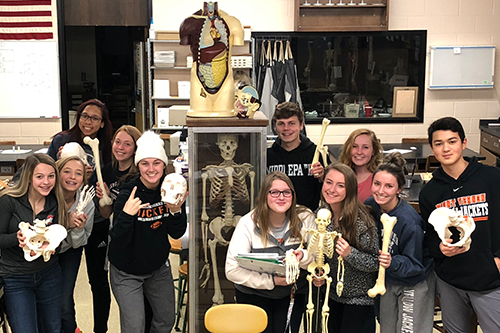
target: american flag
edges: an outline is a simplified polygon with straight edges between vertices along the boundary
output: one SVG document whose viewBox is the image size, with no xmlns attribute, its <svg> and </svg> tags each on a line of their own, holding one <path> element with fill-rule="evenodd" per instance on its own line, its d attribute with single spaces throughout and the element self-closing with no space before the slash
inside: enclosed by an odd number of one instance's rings
<svg viewBox="0 0 500 333">
<path fill-rule="evenodd" d="M 25 40 L 30 39 L 41 40 L 54 39 L 54 20 L 53 15 L 52 0 L 0 0 L 0 40 Z"/>
</svg>

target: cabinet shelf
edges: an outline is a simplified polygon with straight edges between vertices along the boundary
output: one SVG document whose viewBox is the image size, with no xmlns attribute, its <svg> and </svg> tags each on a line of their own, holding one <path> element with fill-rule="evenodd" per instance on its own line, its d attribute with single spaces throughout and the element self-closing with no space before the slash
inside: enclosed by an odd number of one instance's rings
<svg viewBox="0 0 500 333">
<path fill-rule="evenodd" d="M 295 31 L 381 31 L 388 30 L 388 13 L 389 9 L 388 0 L 367 0 L 365 5 L 354 4 L 350 5 L 348 0 L 344 2 L 344 5 L 339 5 L 335 3 L 331 5 L 327 5 L 326 0 L 322 0 L 320 5 L 315 5 L 315 1 L 309 5 L 303 5 L 304 0 L 295 0 Z"/>
<path fill-rule="evenodd" d="M 183 98 L 174 96 L 168 97 L 158 97 L 152 96 L 152 99 L 155 100 L 174 100 L 183 101 L 187 101 L 190 99 L 188 98 Z"/>
<path fill-rule="evenodd" d="M 191 67 L 184 67 L 180 66 L 170 67 L 165 67 L 151 66 L 151 69 L 156 70 L 191 70 Z"/>
</svg>

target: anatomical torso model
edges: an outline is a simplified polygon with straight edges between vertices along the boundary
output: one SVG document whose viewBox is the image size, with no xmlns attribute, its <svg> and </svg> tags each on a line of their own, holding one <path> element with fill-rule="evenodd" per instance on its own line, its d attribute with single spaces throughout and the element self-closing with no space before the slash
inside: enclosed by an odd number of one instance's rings
<svg viewBox="0 0 500 333">
<path fill-rule="evenodd" d="M 190 110 L 187 115 L 197 117 L 233 117 L 234 83 L 231 65 L 231 50 L 233 45 L 243 45 L 243 28 L 239 20 L 219 10 L 216 2 L 204 2 L 203 10 L 197 12 L 184 20 L 180 27 L 181 45 L 190 45 L 193 58 L 193 66 L 191 71 Z"/>
</svg>

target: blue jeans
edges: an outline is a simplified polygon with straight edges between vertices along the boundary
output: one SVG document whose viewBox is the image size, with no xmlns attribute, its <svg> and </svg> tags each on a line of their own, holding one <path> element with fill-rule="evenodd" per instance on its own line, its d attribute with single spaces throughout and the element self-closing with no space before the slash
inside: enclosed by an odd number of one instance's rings
<svg viewBox="0 0 500 333">
<path fill-rule="evenodd" d="M 59 262 L 62 272 L 62 333 L 74 333 L 76 329 L 77 325 L 75 316 L 74 291 L 75 286 L 81 260 L 83 250 L 83 246 L 76 249 L 71 248 L 63 253 L 59 254 Z"/>
<path fill-rule="evenodd" d="M 4 283 L 4 295 L 9 322 L 12 329 L 13 333 L 60 333 L 61 329 L 61 297 L 62 293 L 61 282 L 61 268 L 57 262 L 37 273 L 3 277 Z"/>
</svg>

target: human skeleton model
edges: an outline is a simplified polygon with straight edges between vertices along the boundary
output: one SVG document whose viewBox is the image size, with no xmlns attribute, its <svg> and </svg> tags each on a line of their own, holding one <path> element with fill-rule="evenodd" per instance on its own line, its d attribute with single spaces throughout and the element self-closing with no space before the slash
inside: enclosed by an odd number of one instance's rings
<svg viewBox="0 0 500 333">
<path fill-rule="evenodd" d="M 456 247 L 464 247 L 468 251 L 471 244 L 471 235 L 475 228 L 475 223 L 473 219 L 469 217 L 465 217 L 457 211 L 445 207 L 441 207 L 434 210 L 430 215 L 428 221 L 434 228 L 445 246 Z M 460 240 L 452 244 L 445 241 L 445 239 L 450 239 L 452 234 L 448 227 L 454 227 L 460 232 Z"/>
<path fill-rule="evenodd" d="M 390 241 L 392 230 L 397 221 L 397 217 L 392 217 L 385 213 L 382 214 L 380 219 L 382 223 L 383 227 L 383 236 L 382 249 L 381 249 L 383 253 L 387 253 L 389 248 Z M 379 269 L 378 276 L 375 286 L 368 291 L 368 296 L 373 298 L 379 294 L 384 295 L 386 291 L 385 284 L 385 268 L 379 265 Z"/>
<path fill-rule="evenodd" d="M 224 301 L 217 269 L 216 248 L 217 244 L 224 246 L 229 246 L 229 240 L 224 239 L 221 231 L 236 227 L 241 216 L 235 215 L 234 208 L 234 201 L 240 201 L 244 203 L 250 202 L 250 211 L 254 206 L 254 185 L 255 173 L 251 164 L 247 163 L 237 164 L 233 161 L 238 145 L 238 136 L 233 134 L 218 134 L 218 144 L 222 157 L 224 160 L 220 165 L 209 165 L 202 169 L 202 193 L 203 199 L 201 220 L 202 224 L 201 228 L 203 245 L 205 260 L 205 264 L 200 273 L 200 280 L 203 280 L 199 287 L 205 288 L 210 277 L 210 264 L 208 258 L 207 244 L 210 249 L 211 259 L 214 276 L 214 295 L 212 299 L 214 304 L 222 304 Z M 209 197 L 209 205 L 215 208 L 222 202 L 221 216 L 216 216 L 209 224 L 209 217 L 207 213 L 206 202 L 206 196 L 207 179 L 211 182 Z M 249 196 L 246 181 L 247 175 L 250 179 L 250 199 Z M 208 240 L 208 229 L 213 233 L 213 239 Z"/>
<path fill-rule="evenodd" d="M 309 264 L 308 269 L 309 275 L 306 277 L 309 282 L 309 290 L 307 308 L 306 312 L 307 316 L 307 333 L 312 333 L 312 326 L 314 309 L 314 305 L 312 299 L 312 286 L 313 276 L 321 280 L 326 280 L 326 295 L 322 310 L 322 323 L 323 331 L 328 333 L 327 325 L 329 314 L 328 297 L 332 280 L 328 275 L 330 271 L 330 265 L 324 262 L 324 254 L 331 259 L 334 253 L 335 238 L 341 238 L 341 233 L 325 231 L 327 227 L 331 222 L 331 212 L 327 209 L 323 208 L 318 211 L 316 221 L 318 230 L 308 229 L 305 232 L 311 234 L 308 246 L 308 253 L 311 255 L 317 254 L 316 260 Z M 343 290 L 344 270 L 343 258 L 339 255 L 338 262 L 337 281 L 336 292 L 340 296 Z"/>
<path fill-rule="evenodd" d="M 244 30 L 239 20 L 218 9 L 218 2 L 204 2 L 203 9 L 185 19 L 180 28 L 180 44 L 190 46 L 193 57 L 193 64 L 191 72 L 190 108 L 188 115 L 194 117 L 232 117 L 234 100 L 234 82 L 231 64 L 231 51 L 233 45 L 243 45 Z"/>
<path fill-rule="evenodd" d="M 99 140 L 97 138 L 93 139 L 87 136 L 83 138 L 83 142 L 91 147 L 94 156 L 95 164 L 95 169 L 97 176 L 99 185 L 101 189 L 105 189 L 104 183 L 102 177 L 100 162 Z M 99 201 L 99 205 L 102 207 L 112 204 L 112 200 L 104 190 L 103 192 L 103 197 Z"/>
<path fill-rule="evenodd" d="M 24 222 L 20 222 L 19 227 L 26 238 L 26 244 L 23 248 L 25 261 L 32 261 L 42 256 L 45 262 L 49 261 L 52 254 L 63 240 L 67 237 L 67 232 L 66 228 L 58 224 L 54 224 L 47 227 L 46 224 L 46 220 L 41 220 L 35 219 L 33 227 L 30 223 Z"/>
</svg>

